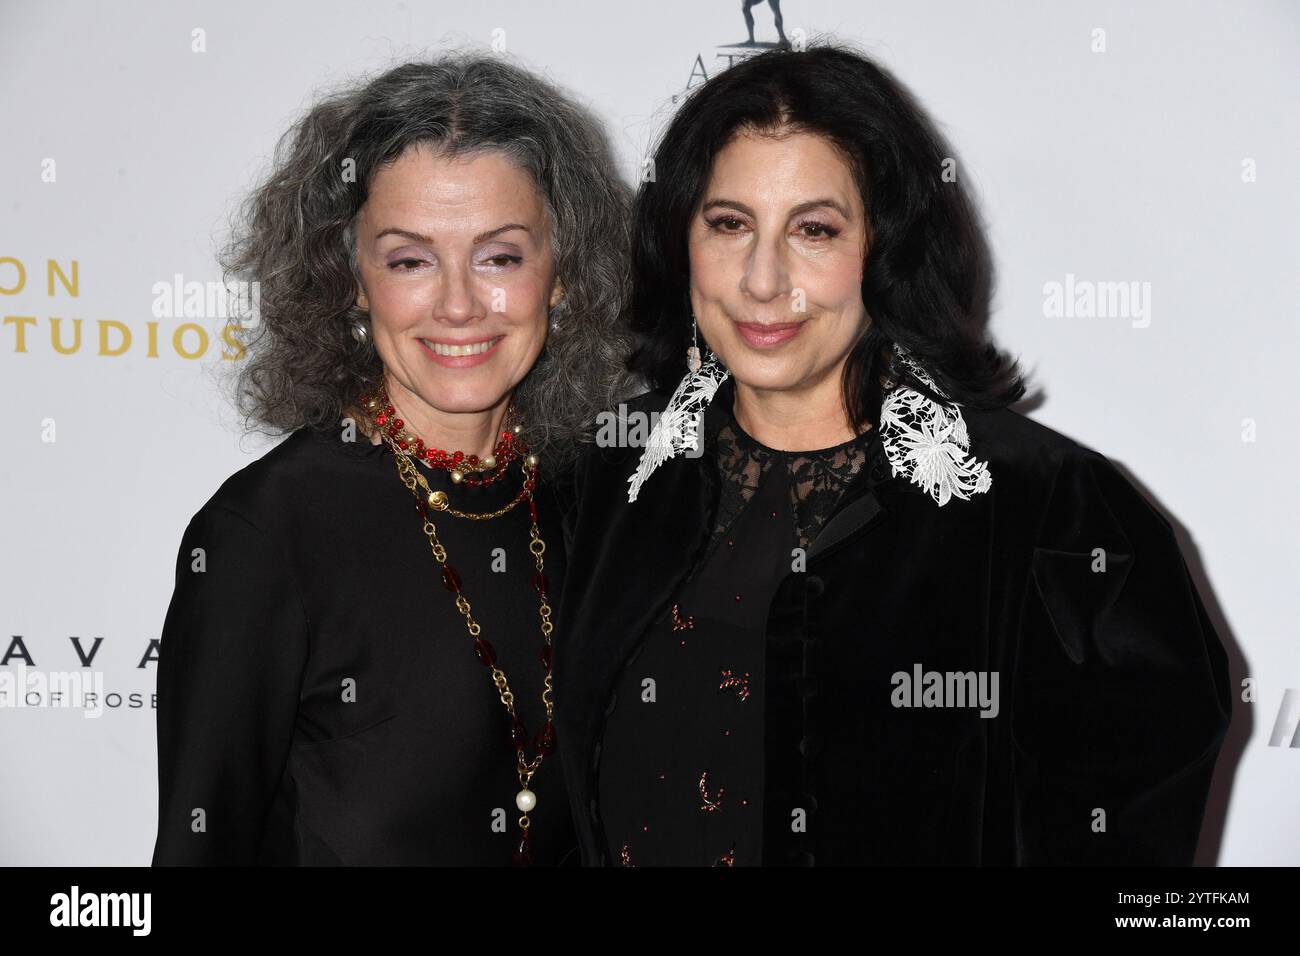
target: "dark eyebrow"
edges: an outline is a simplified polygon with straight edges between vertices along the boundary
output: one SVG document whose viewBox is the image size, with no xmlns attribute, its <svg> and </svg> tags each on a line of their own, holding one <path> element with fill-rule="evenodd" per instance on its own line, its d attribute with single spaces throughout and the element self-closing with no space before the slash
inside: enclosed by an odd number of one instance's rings
<svg viewBox="0 0 1300 956">
<path fill-rule="evenodd" d="M 846 219 L 851 220 L 852 216 L 846 208 L 838 201 L 829 197 L 825 197 L 798 204 L 790 211 L 790 215 L 798 215 L 816 208 L 828 207 L 837 211 Z M 752 209 L 742 203 L 724 198 L 710 199 L 702 205 L 701 213 L 717 207 L 734 208 L 751 217 L 755 215 Z"/>
<path fill-rule="evenodd" d="M 377 240 L 389 235 L 397 235 L 425 245 L 433 245 L 433 239 L 423 234 L 397 227 L 389 227 L 378 233 L 375 240 Z M 478 244 L 492 238 L 501 233 L 516 229 L 531 232 L 527 226 L 519 223 L 509 223 L 475 236 L 472 241 L 473 244 Z"/>
<path fill-rule="evenodd" d="M 488 240 L 501 233 L 516 229 L 532 234 L 528 226 L 517 223 L 508 223 L 489 231 L 475 236 L 473 240 L 473 244 L 477 244 Z"/>
</svg>

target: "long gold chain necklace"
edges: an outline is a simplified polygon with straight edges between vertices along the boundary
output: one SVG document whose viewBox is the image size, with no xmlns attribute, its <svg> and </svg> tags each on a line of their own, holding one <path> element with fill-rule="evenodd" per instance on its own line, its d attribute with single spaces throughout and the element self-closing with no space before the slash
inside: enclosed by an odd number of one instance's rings
<svg viewBox="0 0 1300 956">
<path fill-rule="evenodd" d="M 496 691 L 511 720 L 511 741 L 515 750 L 520 789 L 515 798 L 521 835 L 513 860 L 520 866 L 532 863 L 530 814 L 537 806 L 537 796 L 529 787 L 544 758 L 555 750 L 552 624 L 544 562 L 545 544 L 539 532 L 536 498 L 538 457 L 529 453 L 522 435 L 522 426 L 516 423 L 502 432 L 493 454 L 480 463 L 476 457 L 430 449 L 435 454 L 426 454 L 423 443 L 408 436 L 383 387 L 376 394 L 363 397 L 362 402 L 393 454 L 401 481 L 414 495 L 416 508 L 435 560 L 441 567 L 441 582 L 455 597 L 456 607 L 463 616 L 478 660 L 489 669 Z M 526 752 L 530 737 L 518 712 L 505 671 L 497 664 L 495 649 L 481 634 L 481 627 L 473 617 L 470 602 L 463 593 L 460 576 L 448 560 L 447 551 L 440 541 L 430 513 L 436 512 L 470 520 L 490 520 L 505 515 L 525 499 L 530 511 L 529 549 L 537 566 L 531 582 L 539 597 L 539 612 L 543 642 L 541 661 L 545 669 L 542 697 L 547 722 L 533 742 L 537 754 L 530 760 Z M 462 512 L 451 507 L 446 492 L 433 490 L 408 453 L 413 446 L 433 465 L 452 471 L 453 482 L 459 484 L 464 476 L 463 466 L 480 468 L 483 485 L 501 478 L 508 462 L 522 457 L 523 488 L 508 505 L 489 513 Z M 506 420 L 513 416 L 513 405 Z"/>
</svg>

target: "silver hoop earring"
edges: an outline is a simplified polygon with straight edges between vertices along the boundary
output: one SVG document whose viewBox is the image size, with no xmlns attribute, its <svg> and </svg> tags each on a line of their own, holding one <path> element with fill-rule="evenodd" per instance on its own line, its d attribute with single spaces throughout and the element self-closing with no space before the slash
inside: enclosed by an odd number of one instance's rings
<svg viewBox="0 0 1300 956">
<path fill-rule="evenodd" d="M 360 345 L 365 345 L 369 344 L 371 338 L 369 329 L 365 322 L 360 319 L 354 319 L 350 326 L 350 332 L 353 339 Z"/>
</svg>

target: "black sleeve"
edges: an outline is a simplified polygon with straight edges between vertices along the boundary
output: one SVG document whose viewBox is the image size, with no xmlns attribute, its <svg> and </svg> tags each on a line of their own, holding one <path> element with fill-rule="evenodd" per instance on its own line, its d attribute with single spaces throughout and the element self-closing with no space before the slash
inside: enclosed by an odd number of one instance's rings
<svg viewBox="0 0 1300 956">
<path fill-rule="evenodd" d="M 1083 447 L 1067 453 L 1058 472 L 1033 556 L 1021 625 L 1013 705 L 1017 859 L 1022 864 L 1192 865 L 1213 769 L 1229 723 L 1231 699 L 1226 655 L 1189 573 L 1171 525 L 1104 456 Z"/>
<path fill-rule="evenodd" d="M 177 558 L 175 588 L 164 622 L 157 677 L 157 719 L 159 816 L 153 864 L 251 865 L 256 862 L 264 824 L 278 785 L 292 738 L 308 644 L 308 623 L 282 552 L 260 530 L 236 512 L 209 503 L 192 520 L 184 533 Z"/>
</svg>

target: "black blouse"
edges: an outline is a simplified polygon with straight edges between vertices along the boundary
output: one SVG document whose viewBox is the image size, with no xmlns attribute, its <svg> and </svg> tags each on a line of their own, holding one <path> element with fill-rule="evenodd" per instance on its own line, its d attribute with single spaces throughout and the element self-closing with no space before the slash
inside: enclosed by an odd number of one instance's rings
<svg viewBox="0 0 1300 956">
<path fill-rule="evenodd" d="M 819 451 L 788 452 L 770 449 L 748 436 L 731 415 L 716 436 L 722 494 L 709 548 L 701 564 L 688 579 L 669 612 L 651 632 L 620 674 L 603 740 L 598 795 L 610 859 L 626 865 L 761 865 L 763 861 L 764 724 L 780 717 L 771 713 L 764 687 L 779 669 L 795 665 L 768 647 L 765 632 L 771 600 L 781 578 L 796 568 L 847 484 L 865 464 L 878 432 L 873 428 L 847 443 Z"/>
<path fill-rule="evenodd" d="M 414 506 L 386 446 L 303 429 L 228 480 L 189 522 L 179 550 L 174 592 L 163 629 L 158 676 L 159 822 L 154 864 L 373 864 L 510 865 L 518 842 L 517 777 L 508 716 L 439 571 Z M 519 712 L 531 736 L 543 727 L 541 631 L 526 500 L 498 520 L 472 521 L 434 513 L 435 526 L 478 622 L 508 677 Z M 531 817 L 534 862 L 554 865 L 574 846 L 558 755 L 550 756 L 531 781 L 539 802 Z M 446 473 L 423 466 L 431 488 L 447 490 L 454 508 L 482 512 L 504 506 L 522 487 L 520 469 L 513 464 L 503 480 L 487 487 L 452 486 Z M 552 606 L 565 570 L 558 512 L 544 483 L 537 496 Z"/>
</svg>

